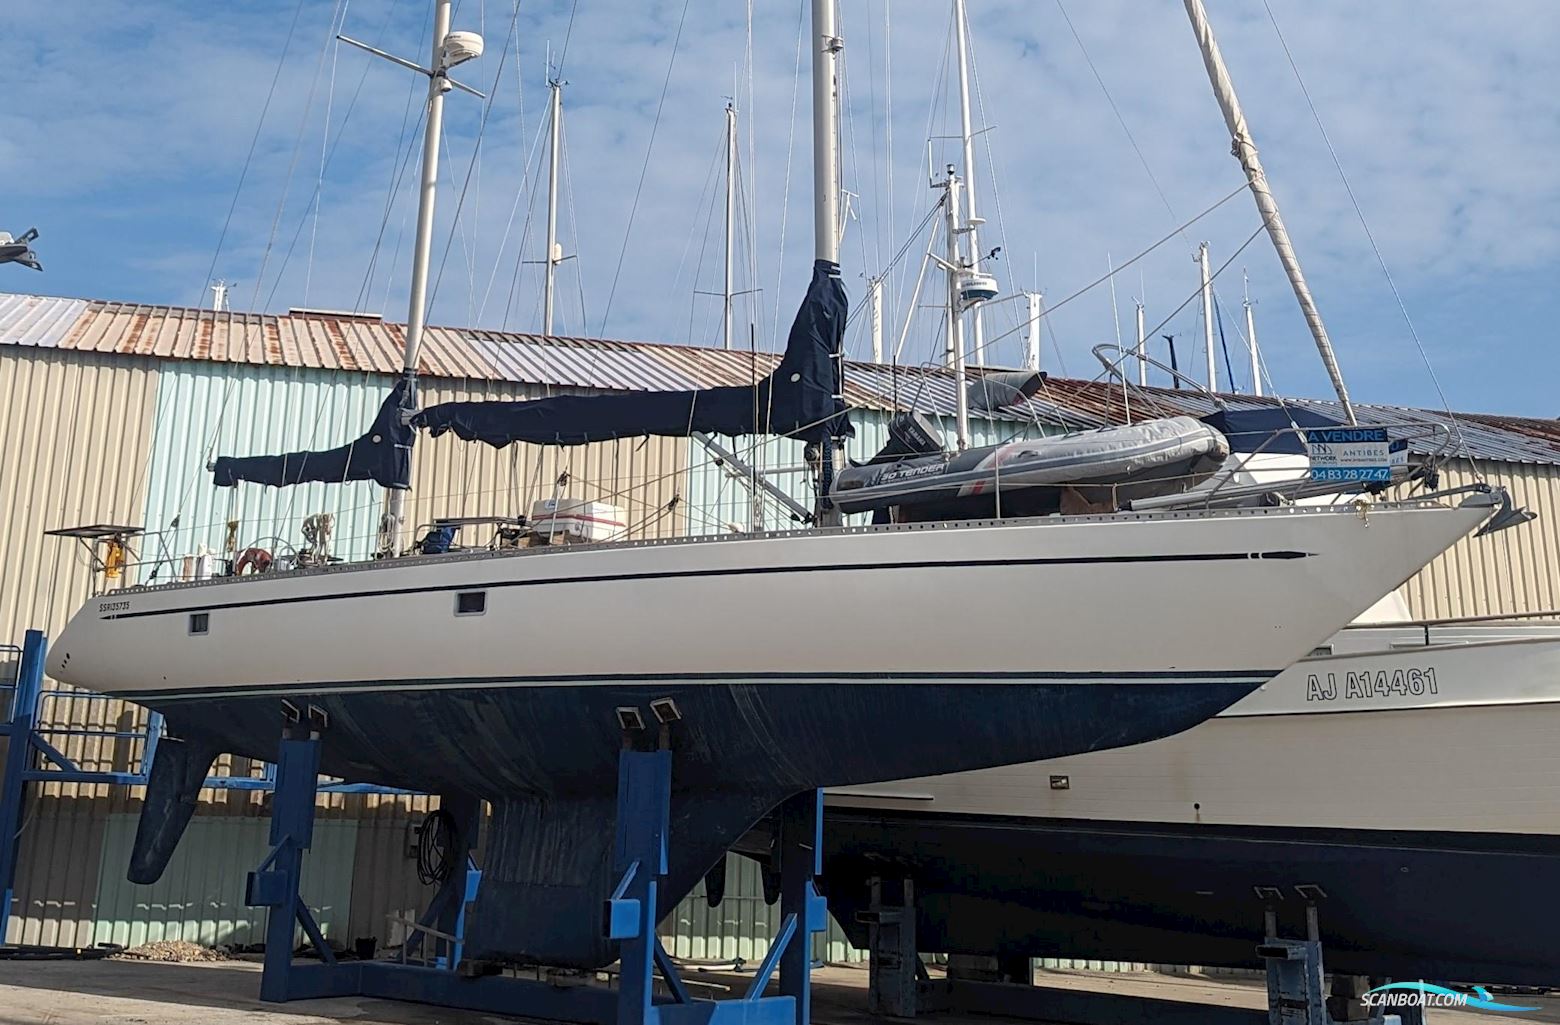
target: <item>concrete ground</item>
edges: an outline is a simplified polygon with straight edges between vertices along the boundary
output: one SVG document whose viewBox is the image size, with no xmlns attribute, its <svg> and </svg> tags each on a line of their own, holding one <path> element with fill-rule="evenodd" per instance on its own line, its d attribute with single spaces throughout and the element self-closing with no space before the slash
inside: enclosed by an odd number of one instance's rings
<svg viewBox="0 0 1560 1025">
<path fill-rule="evenodd" d="M 101 960 L 97 961 L 0 961 L 0 1025 L 241 1025 L 325 1025 L 342 1022 L 358 1025 L 502 1025 L 512 1018 L 365 998 L 341 998 L 274 1005 L 258 1001 L 259 964 L 247 962 L 180 964 Z M 1260 1009 L 1266 1002 L 1261 984 L 1246 980 L 1156 975 L 1044 971 L 1038 974 L 1040 985 Z M 827 967 L 813 974 L 816 1025 L 863 1025 L 876 1021 L 865 1009 L 866 972 L 863 968 Z M 1560 997 L 1509 997 L 1505 1002 L 1541 1006 L 1537 1012 L 1511 1016 L 1477 1011 L 1431 1011 L 1433 1025 L 1514 1025 L 1539 1022 L 1560 1025 Z M 688 980 L 714 996 L 724 986 L 743 987 L 745 977 L 691 972 Z M 941 1012 L 921 1018 L 930 1025 L 991 1025 L 1004 1019 Z"/>
</svg>

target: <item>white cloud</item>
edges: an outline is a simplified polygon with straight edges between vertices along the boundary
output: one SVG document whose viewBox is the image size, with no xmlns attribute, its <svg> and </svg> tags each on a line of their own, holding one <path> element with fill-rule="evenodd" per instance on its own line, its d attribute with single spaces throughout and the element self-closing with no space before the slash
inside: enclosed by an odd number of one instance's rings
<svg viewBox="0 0 1560 1025">
<path fill-rule="evenodd" d="M 1560 123 L 1551 114 L 1560 8 L 1513 1 L 1429 12 L 1416 3 L 1274 0 L 1274 9 L 1373 228 L 1439 362 L 1454 369 L 1468 358 L 1451 304 L 1477 298 L 1469 282 L 1551 276 L 1560 254 Z M 106 219 L 99 229 L 73 223 L 44 260 L 79 293 L 102 294 L 93 281 L 127 281 L 112 265 L 112 240 L 135 233 L 133 298 L 191 302 L 199 295 L 292 11 L 68 2 L 3 13 L 7 37 L 38 42 L 0 71 L 0 178 L 22 220 L 33 210 Z M 565 66 L 572 209 L 559 324 L 568 331 L 599 330 L 620 253 L 624 264 L 606 326 L 612 336 L 711 341 L 716 304 L 691 292 L 713 286 L 719 241 L 705 232 L 722 106 L 746 46 L 742 6 L 691 0 L 649 168 L 642 165 L 683 2 L 629 5 L 580 2 Z M 977 179 L 987 245 L 1006 244 L 1000 271 L 1012 287 L 1042 286 L 1053 302 L 1175 226 L 1134 154 L 1055 4 L 970 0 L 992 159 Z M 275 221 L 277 236 L 258 295 L 279 307 L 307 302 L 336 308 L 357 303 L 397 159 L 410 76 L 345 48 L 314 82 L 332 8 L 307 3 L 217 273 L 241 280 L 238 299 L 248 301 Z M 1214 1 L 1210 10 L 1284 211 L 1348 369 L 1376 383 L 1413 356 L 1367 243 L 1261 6 Z M 852 293 L 934 200 L 925 186 L 925 134 L 951 130 L 950 107 L 936 103 L 949 14 L 942 0 L 845 0 L 847 52 L 846 186 L 862 195 L 843 250 Z M 1189 217 L 1242 181 L 1178 3 L 1071 3 L 1066 8 L 1177 216 Z M 482 320 L 534 328 L 540 271 L 522 265 L 519 294 L 508 294 L 527 210 L 526 260 L 540 256 L 541 209 L 536 167 L 495 273 L 495 260 L 545 103 L 542 61 L 564 43 L 569 3 L 522 6 L 520 62 L 506 67 L 434 311 L 446 323 L 471 320 L 494 279 Z M 744 143 L 751 122 L 757 152 L 746 171 L 756 224 L 756 282 L 760 337 L 769 345 L 777 307 L 782 332 L 806 272 L 811 240 L 807 57 L 791 120 L 798 27 L 808 25 L 805 2 L 755 4 L 753 94 L 740 85 Z M 1125 328 L 1132 298 L 1145 292 L 1153 324 L 1195 288 L 1192 246 L 1210 239 L 1216 264 L 1228 258 L 1258 224 L 1248 197 L 1240 196 L 1117 279 Z M 1276 262 L 1258 238 L 1219 283 L 1227 312 L 1237 312 L 1240 268 L 1249 267 L 1269 365 L 1294 390 L 1317 391 L 1322 378 Z M 403 54 L 423 55 L 424 5 L 358 0 L 349 7 L 348 31 Z M 392 207 L 368 307 L 402 315 L 414 168 Z M 448 100 L 450 139 L 435 256 L 443 254 L 482 104 L 458 92 Z M 1069 372 L 1087 374 L 1087 346 L 1115 338 L 1103 287 L 1052 318 Z M 465 0 L 456 22 L 486 31 L 489 53 L 462 75 L 486 90 L 498 68 L 510 6 Z M 326 99 L 336 126 L 360 79 L 364 85 L 324 183 L 317 235 L 306 211 L 316 183 Z M 906 359 L 926 360 L 935 350 L 933 317 L 910 337 Z M 645 179 L 628 248 L 623 235 L 642 169 Z M 1012 306 L 991 312 L 997 334 L 1013 323 Z M 914 253 L 897 289 L 902 306 L 914 274 Z M 995 349 L 1003 363 L 1017 359 L 1016 337 Z M 893 154 L 883 152 L 891 94 Z M 1170 329 L 1192 333 L 1191 307 Z M 891 31 L 892 89 L 883 74 Z"/>
</svg>

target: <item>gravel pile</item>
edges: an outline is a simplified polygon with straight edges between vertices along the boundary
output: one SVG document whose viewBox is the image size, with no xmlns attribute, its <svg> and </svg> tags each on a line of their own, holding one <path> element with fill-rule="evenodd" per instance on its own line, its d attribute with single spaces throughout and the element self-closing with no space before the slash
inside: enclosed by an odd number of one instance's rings
<svg viewBox="0 0 1560 1025">
<path fill-rule="evenodd" d="M 113 956 L 119 958 L 148 961 L 182 963 L 223 961 L 228 959 L 225 951 L 206 947 L 192 942 L 180 941 L 153 941 L 123 951 Z"/>
</svg>

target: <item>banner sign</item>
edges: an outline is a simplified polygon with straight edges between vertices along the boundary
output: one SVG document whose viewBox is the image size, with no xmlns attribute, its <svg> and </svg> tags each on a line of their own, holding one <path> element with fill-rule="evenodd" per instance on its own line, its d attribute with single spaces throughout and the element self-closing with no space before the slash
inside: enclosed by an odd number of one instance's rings
<svg viewBox="0 0 1560 1025">
<path fill-rule="evenodd" d="M 1327 428 L 1306 430 L 1306 443 L 1311 465 L 1310 478 L 1317 481 L 1341 481 L 1390 482 L 1393 468 L 1407 464 L 1407 441 L 1391 441 L 1386 428 Z"/>
</svg>

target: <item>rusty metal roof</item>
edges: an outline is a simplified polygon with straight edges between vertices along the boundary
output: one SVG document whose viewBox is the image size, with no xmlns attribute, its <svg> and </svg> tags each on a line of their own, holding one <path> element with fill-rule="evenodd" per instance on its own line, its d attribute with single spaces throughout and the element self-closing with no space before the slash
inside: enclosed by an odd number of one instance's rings
<svg viewBox="0 0 1560 1025">
<path fill-rule="evenodd" d="M 1443 410 L 1354 402 L 1356 418 L 1360 426 L 1394 426 L 1413 419 L 1441 424 L 1453 432 L 1455 452 L 1475 458 L 1509 462 L 1560 463 L 1560 420 L 1457 412 L 1451 417 Z M 1045 390 L 1063 405 L 1114 424 L 1127 421 L 1127 401 L 1132 402 L 1131 416 L 1178 414 L 1206 416 L 1218 407 L 1206 393 L 1155 387 L 1141 389 L 1134 386 L 1125 397 L 1120 385 L 1064 379 L 1050 379 Z M 1342 422 L 1345 413 L 1335 400 L 1259 397 L 1221 394 L 1218 399 L 1231 409 L 1273 408 L 1283 405 L 1306 409 Z M 1439 447 L 1425 443 L 1411 442 L 1411 448 Z"/>
<path fill-rule="evenodd" d="M 0 293 L 0 344 L 245 364 L 399 374 L 405 327 L 370 316 L 316 311 L 264 314 Z M 431 326 L 425 334 L 419 370 L 432 377 L 527 383 L 559 388 L 621 391 L 683 389 L 746 384 L 772 370 L 778 355 L 694 346 L 567 337 Z M 1156 413 L 1208 414 L 1215 406 L 1205 394 L 1161 388 L 1133 389 L 1128 395 L 1117 385 L 1052 377 L 1031 401 L 984 415 L 992 419 L 1087 429 Z M 853 407 L 889 410 L 903 408 L 951 418 L 955 410 L 954 379 L 946 370 L 846 362 L 846 402 Z M 1498 461 L 1560 463 L 1560 420 L 1458 413 L 1455 421 L 1470 456 Z M 1361 423 L 1379 425 L 1400 422 L 1405 415 L 1448 424 L 1445 412 L 1356 403 Z M 1336 402 L 1290 399 L 1285 401 L 1341 419 Z M 1220 396 L 1233 409 L 1273 405 L 1278 400 L 1238 396 Z"/>
</svg>

